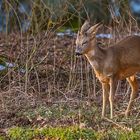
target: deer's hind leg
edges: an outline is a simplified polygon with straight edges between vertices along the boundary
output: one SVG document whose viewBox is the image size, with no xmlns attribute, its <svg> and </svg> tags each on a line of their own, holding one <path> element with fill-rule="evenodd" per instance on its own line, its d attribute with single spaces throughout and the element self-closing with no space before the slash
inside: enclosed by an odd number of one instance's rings
<svg viewBox="0 0 140 140">
<path fill-rule="evenodd" d="M 138 83 L 135 75 L 132 76 L 128 78 L 127 79 L 127 80 L 129 83 L 131 87 L 131 93 L 129 102 L 125 113 L 125 115 L 127 118 L 130 112 L 130 110 L 134 101 L 134 100 L 137 96 L 138 90 Z"/>
</svg>

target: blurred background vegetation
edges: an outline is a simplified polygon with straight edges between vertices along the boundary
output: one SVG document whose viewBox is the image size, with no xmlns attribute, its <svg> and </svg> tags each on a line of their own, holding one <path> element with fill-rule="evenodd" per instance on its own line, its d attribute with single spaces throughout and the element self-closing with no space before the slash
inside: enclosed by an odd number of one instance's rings
<svg viewBox="0 0 140 140">
<path fill-rule="evenodd" d="M 93 22 L 98 22 L 102 21 L 106 24 L 118 23 L 120 18 L 125 20 L 125 21 L 129 20 L 130 14 L 134 19 L 139 20 L 140 10 L 140 2 L 136 0 L 81 0 L 0 0 L 0 32 L 5 32 L 7 33 L 19 30 L 24 32 L 26 31 L 35 32 L 35 33 L 43 30 L 47 30 L 49 28 L 56 27 L 54 28 L 59 27 L 70 28 L 74 30 L 77 30 L 78 28 L 84 20 L 89 18 Z"/>
</svg>

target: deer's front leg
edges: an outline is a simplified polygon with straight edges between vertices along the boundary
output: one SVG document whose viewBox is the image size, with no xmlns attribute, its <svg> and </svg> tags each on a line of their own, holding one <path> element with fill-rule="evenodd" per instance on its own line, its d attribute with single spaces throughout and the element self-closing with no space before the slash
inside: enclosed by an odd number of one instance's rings
<svg viewBox="0 0 140 140">
<path fill-rule="evenodd" d="M 116 90 L 117 84 L 117 79 L 115 77 L 111 77 L 110 80 L 110 91 L 109 95 L 110 109 L 110 117 L 112 120 L 113 116 L 113 107 L 114 99 L 114 95 Z"/>
<path fill-rule="evenodd" d="M 103 103 L 102 110 L 102 118 L 106 117 L 105 116 L 106 107 L 109 95 L 109 83 L 102 83 L 103 99 Z"/>
</svg>

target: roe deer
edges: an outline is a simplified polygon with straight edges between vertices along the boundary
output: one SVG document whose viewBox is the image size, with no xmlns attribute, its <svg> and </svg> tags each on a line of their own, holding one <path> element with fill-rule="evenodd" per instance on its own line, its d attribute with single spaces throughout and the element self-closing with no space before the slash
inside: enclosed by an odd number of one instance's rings
<svg viewBox="0 0 140 140">
<path fill-rule="evenodd" d="M 136 78 L 136 72 L 140 72 L 140 37 L 138 36 L 131 36 L 127 37 L 121 41 L 107 48 L 98 47 L 96 44 L 97 43 L 96 38 L 96 34 L 101 24 L 97 24 L 93 26 L 90 26 L 90 22 L 86 21 L 78 32 L 76 42 L 76 55 L 85 55 L 93 68 L 97 78 L 98 78 L 102 85 L 103 94 L 103 98 L 102 117 L 106 116 L 105 115 L 106 105 L 109 98 L 110 108 L 110 117 L 113 118 L 113 105 L 114 101 L 113 100 L 116 89 L 118 79 L 119 80 L 124 79 L 126 78 L 130 85 L 132 90 L 130 97 L 130 100 L 125 113 L 126 118 L 128 116 L 133 102 L 137 95 L 138 89 L 138 84 Z"/>
</svg>

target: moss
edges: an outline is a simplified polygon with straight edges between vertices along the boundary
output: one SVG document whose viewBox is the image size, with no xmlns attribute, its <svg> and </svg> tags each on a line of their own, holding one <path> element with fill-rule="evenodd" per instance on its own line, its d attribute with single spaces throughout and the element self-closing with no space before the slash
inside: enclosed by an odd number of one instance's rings
<svg viewBox="0 0 140 140">
<path fill-rule="evenodd" d="M 30 140 L 37 137 L 42 138 L 54 138 L 62 140 L 79 140 L 80 138 L 83 139 L 92 140 L 96 138 L 95 136 L 95 132 L 93 130 L 89 129 L 82 129 L 70 127 L 71 128 L 63 128 L 59 127 L 53 128 L 52 127 L 39 129 L 23 128 L 19 127 L 14 127 L 16 128 L 12 128 L 8 131 L 8 135 L 11 140 L 19 140 L 17 139 L 24 140 Z"/>
<path fill-rule="evenodd" d="M 3 136 L 0 136 L 0 140 L 5 140 L 7 139 Z"/>
<path fill-rule="evenodd" d="M 121 130 L 115 129 L 104 131 L 99 132 L 95 132 L 93 129 L 85 128 L 81 128 L 81 129 L 77 127 L 47 127 L 39 129 L 40 128 L 33 128 L 35 129 L 29 128 L 16 127 L 14 128 L 9 129 L 8 134 L 9 139 L 12 140 L 31 140 L 35 138 L 42 139 L 46 138 L 47 139 L 51 139 L 68 140 L 80 140 L 78 139 L 87 140 L 139 140 L 140 138 L 139 132 L 126 132 Z M 5 140 L 4 139 L 4 138 L 2 139 L 0 136 L 0 140 Z"/>
</svg>

